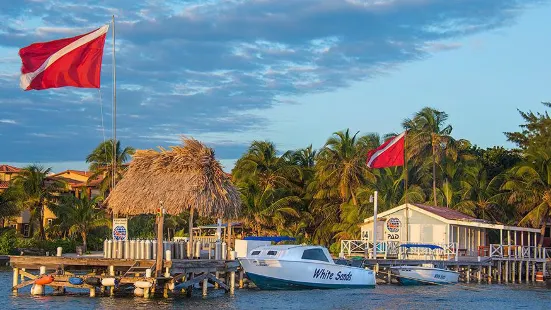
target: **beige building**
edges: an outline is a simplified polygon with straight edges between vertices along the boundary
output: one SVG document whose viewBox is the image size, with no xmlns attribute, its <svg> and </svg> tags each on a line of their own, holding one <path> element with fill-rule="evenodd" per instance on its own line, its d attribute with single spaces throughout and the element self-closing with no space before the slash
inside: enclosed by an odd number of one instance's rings
<svg viewBox="0 0 551 310">
<path fill-rule="evenodd" d="M 504 225 L 476 218 L 446 207 L 431 206 L 419 204 L 404 204 L 381 213 L 377 217 L 377 249 L 378 255 L 391 256 L 398 256 L 401 252 L 401 245 L 408 244 L 423 244 L 436 245 L 442 248 L 442 254 L 449 256 L 485 257 L 490 256 L 490 252 L 498 246 L 507 249 L 517 246 L 535 247 L 540 237 L 540 229 Z M 344 250 L 349 252 L 360 251 L 361 245 L 373 244 L 373 236 L 374 218 L 370 217 L 365 219 L 360 225 L 361 229 L 361 240 L 348 240 L 342 244 Z"/>
</svg>

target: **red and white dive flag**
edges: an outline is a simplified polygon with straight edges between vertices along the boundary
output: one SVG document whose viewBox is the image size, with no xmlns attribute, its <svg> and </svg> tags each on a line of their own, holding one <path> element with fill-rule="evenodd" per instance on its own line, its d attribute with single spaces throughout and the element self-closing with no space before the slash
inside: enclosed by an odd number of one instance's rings
<svg viewBox="0 0 551 310">
<path fill-rule="evenodd" d="M 19 50 L 19 54 L 22 61 L 22 65 L 20 83 L 21 88 L 25 90 L 37 90 L 70 86 L 84 88 L 99 88 L 104 44 L 109 25 L 106 25 L 91 32 L 70 38 L 61 39 L 47 42 L 34 43 Z"/>
<path fill-rule="evenodd" d="M 404 166 L 404 158 L 405 138 L 406 132 L 403 133 L 393 138 L 389 139 L 377 148 L 368 152 L 367 157 L 367 166 L 370 168 L 382 168 L 396 166 Z"/>
</svg>

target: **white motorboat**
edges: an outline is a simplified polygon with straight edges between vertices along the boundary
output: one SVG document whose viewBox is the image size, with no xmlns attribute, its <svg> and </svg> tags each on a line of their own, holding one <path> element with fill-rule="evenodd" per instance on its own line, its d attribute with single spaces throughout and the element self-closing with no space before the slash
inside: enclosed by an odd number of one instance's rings
<svg viewBox="0 0 551 310">
<path fill-rule="evenodd" d="M 391 267 L 391 271 L 396 277 L 400 284 L 405 285 L 432 284 L 453 284 L 458 283 L 459 277 L 459 273 L 454 271 L 440 268 L 436 268 L 434 264 L 424 264 L 420 266 L 397 266 Z"/>
<path fill-rule="evenodd" d="M 349 266 L 336 264 L 325 247 L 319 246 L 293 245 L 273 245 L 259 247 L 251 250 L 247 255 L 239 260 L 247 276 L 258 288 L 267 290 L 284 289 L 308 289 L 317 288 L 321 289 L 338 288 L 375 288 L 375 274 L 372 270 Z"/>
<path fill-rule="evenodd" d="M 459 282 L 459 273 L 455 271 L 444 269 L 444 266 L 439 266 L 433 263 L 425 263 L 420 265 L 415 265 L 397 266 L 391 267 L 391 272 L 397 279 L 400 284 L 405 285 L 432 284 L 454 284 Z M 443 250 L 443 248 L 439 246 L 430 244 L 403 244 L 399 246 L 407 251 L 412 248 L 420 248 L 428 251 Z M 434 254 L 430 255 L 434 258 Z"/>
</svg>

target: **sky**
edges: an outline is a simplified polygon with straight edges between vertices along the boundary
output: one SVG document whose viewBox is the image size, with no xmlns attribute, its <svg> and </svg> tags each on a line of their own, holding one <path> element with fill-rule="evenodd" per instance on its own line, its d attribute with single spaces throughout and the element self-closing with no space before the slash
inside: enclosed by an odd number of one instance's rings
<svg viewBox="0 0 551 310">
<path fill-rule="evenodd" d="M 38 91 L 24 91 L 19 88 L 20 60 L 17 50 L 30 44 L 83 34 L 110 22 L 115 14 L 117 97 L 117 136 L 123 144 L 141 149 L 180 144 L 181 135 L 197 138 L 213 148 L 227 171 L 254 140 L 270 140 L 282 151 L 313 145 L 319 149 L 333 132 L 349 128 L 353 132 L 382 134 L 402 131 L 401 122 L 425 106 L 448 112 L 454 137 L 467 139 L 482 147 L 501 146 L 512 147 L 502 132 L 517 130 L 522 120 L 517 110 L 544 111 L 541 101 L 551 101 L 551 44 L 548 18 L 551 14 L 551 0 L 183 0 L 179 1 L 89 0 L 0 0 L 0 162 L 20 166 L 30 163 L 39 163 L 59 171 L 66 169 L 86 169 L 85 157 L 102 141 L 111 137 L 112 99 L 112 34 L 108 33 L 103 58 L 101 89 L 63 88 Z"/>
</svg>

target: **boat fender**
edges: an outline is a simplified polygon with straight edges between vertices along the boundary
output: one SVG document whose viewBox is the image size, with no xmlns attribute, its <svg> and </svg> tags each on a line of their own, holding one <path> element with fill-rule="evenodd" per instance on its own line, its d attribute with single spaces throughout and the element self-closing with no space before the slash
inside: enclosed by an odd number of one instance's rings
<svg viewBox="0 0 551 310">
<path fill-rule="evenodd" d="M 33 284 L 31 288 L 31 295 L 43 295 L 44 293 L 44 287 L 43 285 L 39 285 Z"/>
<path fill-rule="evenodd" d="M 36 279 L 35 279 L 34 283 L 38 285 L 45 285 L 49 284 L 54 281 L 54 277 L 51 275 L 44 275 L 40 277 Z"/>
<path fill-rule="evenodd" d="M 138 281 L 134 283 L 134 286 L 137 288 L 148 288 L 152 287 L 152 283 L 147 281 Z"/>
<path fill-rule="evenodd" d="M 69 283 L 73 285 L 81 285 L 85 282 L 84 281 L 82 278 L 77 277 L 70 277 L 68 280 Z"/>
<path fill-rule="evenodd" d="M 99 286 L 101 285 L 101 281 L 100 278 L 96 277 L 89 277 L 84 280 L 84 284 L 85 283 L 92 286 Z"/>
<path fill-rule="evenodd" d="M 134 295 L 138 297 L 143 297 L 144 295 L 144 289 L 139 287 L 136 287 L 134 290 Z"/>
<path fill-rule="evenodd" d="M 101 280 L 101 284 L 104 286 L 116 286 L 117 284 L 116 278 L 104 278 Z"/>
</svg>

